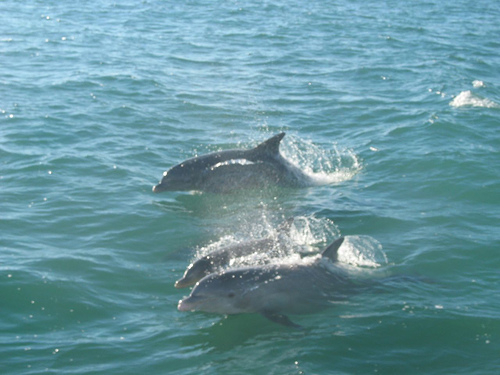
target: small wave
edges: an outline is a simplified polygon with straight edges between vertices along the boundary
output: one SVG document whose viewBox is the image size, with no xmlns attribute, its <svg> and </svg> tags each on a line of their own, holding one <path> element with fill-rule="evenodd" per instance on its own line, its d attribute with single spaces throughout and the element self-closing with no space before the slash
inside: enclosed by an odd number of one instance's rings
<svg viewBox="0 0 500 375">
<path fill-rule="evenodd" d="M 461 107 L 470 106 L 475 107 L 496 108 L 500 108 L 500 105 L 488 99 L 479 97 L 473 93 L 469 90 L 462 92 L 458 95 L 450 102 L 450 106 L 457 107 Z"/>
</svg>

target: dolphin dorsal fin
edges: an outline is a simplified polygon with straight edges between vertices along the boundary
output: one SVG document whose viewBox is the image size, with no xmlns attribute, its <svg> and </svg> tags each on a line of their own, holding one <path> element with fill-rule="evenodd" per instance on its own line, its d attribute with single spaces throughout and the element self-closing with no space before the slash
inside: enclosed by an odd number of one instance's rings
<svg viewBox="0 0 500 375">
<path fill-rule="evenodd" d="M 265 159 L 269 157 L 273 157 L 279 154 L 279 149 L 280 143 L 286 133 L 282 132 L 274 136 L 263 142 L 256 147 L 252 151 L 252 159 L 260 160 Z"/>
<path fill-rule="evenodd" d="M 338 260 L 338 250 L 344 241 L 345 237 L 340 237 L 332 243 L 323 251 L 322 256 L 325 257 L 329 258 L 332 262 L 337 262 Z"/>
</svg>

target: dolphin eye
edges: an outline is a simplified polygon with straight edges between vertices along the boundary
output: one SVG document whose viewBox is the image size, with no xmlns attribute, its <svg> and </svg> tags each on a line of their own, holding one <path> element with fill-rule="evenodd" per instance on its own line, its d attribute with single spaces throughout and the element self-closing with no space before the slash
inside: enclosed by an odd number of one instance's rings
<svg viewBox="0 0 500 375">
<path fill-rule="evenodd" d="M 229 297 L 227 298 L 234 298 L 235 297 L 235 293 L 233 292 L 229 292 L 227 296 Z"/>
</svg>

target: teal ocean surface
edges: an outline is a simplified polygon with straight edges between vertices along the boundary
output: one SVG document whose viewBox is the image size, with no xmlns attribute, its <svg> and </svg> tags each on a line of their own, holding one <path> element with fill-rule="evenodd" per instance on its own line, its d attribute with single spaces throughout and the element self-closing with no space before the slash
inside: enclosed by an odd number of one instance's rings
<svg viewBox="0 0 500 375">
<path fill-rule="evenodd" d="M 0 371 L 4 374 L 468 374 L 500 374 L 500 3 L 495 1 L 272 1 L 94 1 L 78 2 L 5 0 L 0 3 Z M 304 328 L 295 329 L 274 323 L 257 314 L 225 315 L 177 311 L 177 302 L 190 292 L 173 286 L 193 259 L 228 244 L 267 237 L 290 216 L 295 220 L 287 235 L 291 257 L 317 252 L 342 234 L 347 240 L 338 257 L 349 273 L 374 285 L 324 310 L 289 317 Z M 164 171 L 188 158 L 219 150 L 251 147 L 285 130 L 281 151 L 286 158 L 322 182 L 314 187 L 216 194 L 193 192 L 151 192 Z M 232 267 L 293 260 L 263 255 L 235 261 Z"/>
</svg>

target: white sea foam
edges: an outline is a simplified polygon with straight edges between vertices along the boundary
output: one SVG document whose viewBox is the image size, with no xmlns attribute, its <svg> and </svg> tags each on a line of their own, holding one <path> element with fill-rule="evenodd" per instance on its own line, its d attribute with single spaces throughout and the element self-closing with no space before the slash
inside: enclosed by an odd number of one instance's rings
<svg viewBox="0 0 500 375">
<path fill-rule="evenodd" d="M 474 80 L 472 83 L 472 84 L 474 88 L 478 88 L 485 87 L 485 85 L 483 81 L 479 80 Z"/>
<path fill-rule="evenodd" d="M 479 97 L 479 96 L 473 93 L 469 90 L 462 92 L 453 99 L 450 103 L 451 106 L 456 107 L 472 106 L 473 107 L 497 108 L 500 108 L 500 105 L 488 99 Z"/>
</svg>

